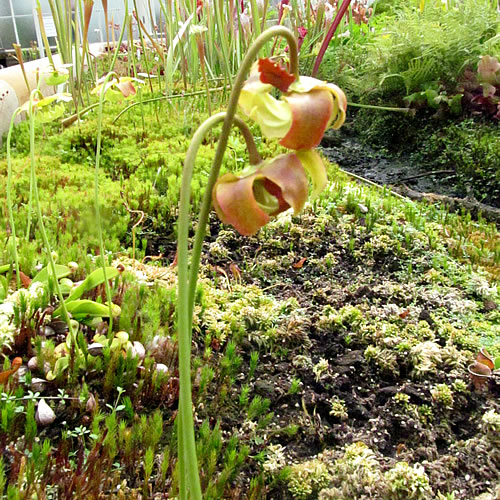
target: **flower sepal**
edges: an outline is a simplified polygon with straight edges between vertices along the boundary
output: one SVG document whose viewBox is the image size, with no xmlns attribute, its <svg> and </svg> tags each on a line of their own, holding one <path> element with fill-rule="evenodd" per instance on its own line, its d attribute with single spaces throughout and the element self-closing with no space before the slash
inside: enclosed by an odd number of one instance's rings
<svg viewBox="0 0 500 500">
<path fill-rule="evenodd" d="M 313 183 L 313 195 L 317 196 L 326 186 L 326 172 L 320 156 L 314 151 L 302 151 L 279 156 L 269 161 L 264 162 L 252 171 L 238 175 L 228 173 L 220 177 L 214 187 L 212 195 L 214 207 L 221 221 L 231 225 L 242 235 L 253 235 L 273 217 L 286 210 L 293 208 L 295 215 L 302 210 L 308 198 L 308 183 L 306 171 L 310 176 Z"/>
<path fill-rule="evenodd" d="M 338 86 L 314 78 L 302 76 L 296 78 L 285 70 L 268 59 L 260 59 L 257 65 L 253 67 L 249 77 L 241 92 L 239 103 L 244 112 L 260 126 L 264 135 L 270 139 L 280 139 L 280 144 L 289 149 L 300 150 L 308 150 L 318 146 L 327 128 L 331 126 L 335 129 L 340 128 L 345 121 L 347 104 L 347 100 L 343 91 Z M 281 91 L 283 96 L 278 100 L 270 94 L 273 87 Z"/>
</svg>

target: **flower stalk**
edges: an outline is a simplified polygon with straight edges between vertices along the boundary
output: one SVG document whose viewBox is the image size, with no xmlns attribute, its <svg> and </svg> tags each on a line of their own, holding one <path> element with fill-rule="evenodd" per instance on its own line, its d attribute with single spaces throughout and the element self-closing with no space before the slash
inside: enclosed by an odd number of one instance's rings
<svg viewBox="0 0 500 500">
<path fill-rule="evenodd" d="M 191 345 L 192 319 L 202 246 L 212 202 L 212 190 L 218 178 L 223 158 L 228 142 L 230 130 L 235 117 L 239 96 L 244 85 L 246 76 L 259 52 L 266 42 L 274 37 L 282 36 L 287 39 L 290 50 L 290 71 L 298 80 L 298 59 L 296 39 L 291 31 L 284 27 L 278 26 L 269 29 L 260 35 L 251 46 L 243 60 L 233 85 L 226 112 L 209 118 L 194 135 L 185 160 L 181 188 L 178 224 L 178 305 L 177 310 L 179 353 L 179 373 L 180 385 L 178 425 L 179 432 L 178 445 L 178 454 L 180 469 L 180 500 L 201 500 L 202 496 L 197 462 L 191 392 Z M 207 132 L 220 121 L 224 122 L 209 176 L 200 211 L 190 263 L 188 256 L 188 233 L 190 218 L 190 206 L 191 182 L 197 150 Z M 258 162 L 256 155 L 251 161 Z"/>
<path fill-rule="evenodd" d="M 20 108 L 17 108 L 12 116 L 8 132 L 6 149 L 8 173 L 7 180 L 7 201 L 9 221 L 13 246 L 13 253 L 16 276 L 16 283 L 18 289 L 21 285 L 20 272 L 17 249 L 17 242 L 15 224 L 13 214 L 12 191 L 12 169 L 11 146 L 11 139 L 16 117 L 20 113 Z"/>
<path fill-rule="evenodd" d="M 104 240 L 101 220 L 99 200 L 99 171 L 101 155 L 102 129 L 102 121 L 105 96 L 108 89 L 111 88 L 108 84 L 113 78 L 119 78 L 115 73 L 111 72 L 105 77 L 101 91 L 99 94 L 98 121 L 96 152 L 95 164 L 94 183 L 94 201 L 97 224 L 100 249 L 101 263 L 103 274 L 110 319 L 108 334 L 110 341 L 113 337 L 113 315 L 111 289 L 107 278 Z"/>
<path fill-rule="evenodd" d="M 41 208 L 37 183 L 36 172 L 35 145 L 35 113 L 34 98 L 36 94 L 41 94 L 39 89 L 34 89 L 30 94 L 28 114 L 29 118 L 30 142 L 31 176 L 34 202 L 43 243 L 48 256 L 50 271 L 54 279 L 55 290 L 60 302 L 62 316 L 68 327 L 72 346 L 76 346 L 76 333 L 74 330 L 57 277 L 55 262 L 50 243 L 46 231 Z M 75 349 L 71 349 L 71 357 L 73 358 Z"/>
</svg>

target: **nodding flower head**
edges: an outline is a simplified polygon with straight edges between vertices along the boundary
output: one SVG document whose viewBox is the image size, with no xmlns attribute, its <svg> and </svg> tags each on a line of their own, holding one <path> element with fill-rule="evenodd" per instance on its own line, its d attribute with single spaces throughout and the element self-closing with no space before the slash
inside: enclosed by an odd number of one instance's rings
<svg viewBox="0 0 500 500">
<path fill-rule="evenodd" d="M 297 79 L 277 64 L 268 59 L 260 59 L 252 71 L 241 92 L 239 103 L 245 114 L 258 123 L 265 137 L 279 139 L 280 144 L 289 149 L 300 150 L 306 150 L 316 147 L 320 142 L 327 128 L 331 126 L 335 129 L 340 128 L 345 121 L 347 102 L 344 92 L 337 86 L 314 78 L 301 76 Z M 283 93 L 279 100 L 270 95 L 274 86 Z"/>
<path fill-rule="evenodd" d="M 140 84 L 144 83 L 143 81 L 132 77 L 123 77 L 110 79 L 106 84 L 105 81 L 106 75 L 97 81 L 96 87 L 92 90 L 92 94 L 100 96 L 103 91 L 105 92 L 105 98 L 110 101 L 119 101 L 125 98 L 136 96 L 136 89 L 134 84 Z"/>
<path fill-rule="evenodd" d="M 63 103 L 72 101 L 72 97 L 70 93 L 57 93 L 47 97 L 43 97 L 41 93 L 33 97 L 31 101 L 32 109 L 37 120 L 42 123 L 46 123 L 54 121 L 61 117 L 64 114 L 65 110 Z M 30 101 L 28 100 L 21 106 L 21 110 L 29 113 L 30 105 Z"/>
<path fill-rule="evenodd" d="M 64 83 L 68 81 L 70 75 L 70 71 L 69 71 L 73 64 L 63 64 L 56 67 L 57 66 L 50 65 L 42 74 L 44 80 L 47 85 L 56 86 Z"/>
<path fill-rule="evenodd" d="M 222 222 L 232 225 L 239 232 L 243 235 L 253 235 L 273 217 L 290 208 L 297 214 L 301 211 L 308 197 L 308 183 L 306 170 L 313 181 L 313 196 L 324 190 L 327 181 L 325 168 L 321 159 L 315 151 L 302 151 L 279 156 L 271 160 L 265 161 L 252 171 L 240 176 L 229 173 L 220 177 L 214 187 L 212 195 L 215 209 Z"/>
</svg>

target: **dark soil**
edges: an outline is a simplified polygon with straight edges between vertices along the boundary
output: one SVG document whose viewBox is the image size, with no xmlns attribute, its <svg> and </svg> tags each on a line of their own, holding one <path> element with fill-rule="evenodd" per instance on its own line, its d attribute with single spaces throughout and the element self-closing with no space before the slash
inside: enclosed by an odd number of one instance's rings
<svg viewBox="0 0 500 500">
<path fill-rule="evenodd" d="M 457 186 L 455 174 L 451 173 L 444 174 L 442 173 L 415 178 L 413 177 L 435 171 L 442 171 L 443 167 L 434 167 L 418 163 L 407 153 L 397 155 L 386 151 L 376 150 L 365 144 L 361 143 L 360 139 L 347 128 L 336 131 L 330 129 L 325 135 L 321 144 L 322 151 L 329 160 L 338 164 L 341 168 L 381 185 L 394 186 L 404 184 L 417 191 L 424 192 L 430 192 L 444 195 L 460 197 L 464 196 L 463 190 Z"/>
<path fill-rule="evenodd" d="M 320 321 L 326 305 L 338 310 L 352 305 L 365 312 L 376 326 L 382 311 L 393 308 L 392 319 L 402 328 L 424 321 L 434 333 L 438 344 L 446 345 L 432 317 L 442 304 L 420 295 L 410 282 L 405 283 L 402 274 L 412 259 L 418 275 L 424 275 L 431 267 L 430 259 L 419 261 L 418 251 L 408 259 L 402 258 L 390 250 L 377 252 L 372 260 L 355 258 L 342 242 L 342 232 L 332 218 L 319 233 L 314 214 L 305 214 L 283 238 L 273 237 L 273 229 L 266 228 L 256 238 L 244 239 L 231 230 L 218 231 L 212 226 L 212 241 L 228 250 L 231 260 L 209 257 L 212 269 L 224 269 L 230 274 L 230 264 L 240 266 L 244 283 L 255 284 L 280 300 L 294 297 L 304 312 L 299 317 L 291 313 L 281 332 L 283 345 L 261 355 L 255 381 L 251 385 L 255 393 L 270 400 L 270 411 L 274 412 L 272 425 L 281 430 L 292 424 L 299 424 L 299 431 L 294 437 L 278 432 L 268 443 L 252 446 L 251 456 L 263 450 L 272 442 L 284 446 L 289 460 L 295 462 L 307 460 L 324 450 L 330 450 L 339 457 L 344 446 L 361 440 L 378 455 L 383 471 L 393 467 L 395 462 L 423 463 L 434 491 L 455 491 L 455 498 L 469 499 L 493 487 L 500 471 L 500 450 L 481 436 L 480 419 L 487 407 L 498 407 L 499 386 L 492 386 L 487 394 L 475 392 L 463 367 L 454 372 L 445 366 L 419 380 L 413 376 L 411 363 L 403 356 L 398 359 L 398 371 L 383 370 L 367 360 L 364 351 L 370 343 L 357 336 L 356 327 L 348 324 L 326 327 Z M 457 394 L 452 409 L 438 406 L 431 395 L 432 386 L 456 380 L 457 372 L 468 383 L 467 393 Z M 337 397 L 345 402 L 348 416 L 345 420 L 331 414 L 331 397 Z M 268 499 L 292 498 L 283 485 L 279 484 L 267 491 Z M 321 359 L 328 359 L 329 367 L 322 378 L 315 377 L 312 368 Z M 300 378 L 304 386 L 298 395 L 287 394 L 292 377 Z M 386 159 L 371 159 L 366 153 L 358 157 L 359 164 L 368 161 L 387 163 L 386 176 L 392 171 Z M 415 409 L 422 406 L 432 408 L 432 417 L 421 418 Z M 409 405 L 403 408 L 393 397 L 401 393 L 408 396 Z M 321 264 L 326 255 L 334 255 L 336 264 L 328 268 Z M 313 365 L 297 366 L 296 359 L 302 355 L 309 357 Z M 242 347 L 244 360 L 255 346 L 244 340 Z M 228 430 L 242 423 L 232 419 L 223 423 Z M 231 390 L 236 400 L 241 387 L 236 383 Z M 355 245 L 363 246 L 363 237 Z"/>
</svg>

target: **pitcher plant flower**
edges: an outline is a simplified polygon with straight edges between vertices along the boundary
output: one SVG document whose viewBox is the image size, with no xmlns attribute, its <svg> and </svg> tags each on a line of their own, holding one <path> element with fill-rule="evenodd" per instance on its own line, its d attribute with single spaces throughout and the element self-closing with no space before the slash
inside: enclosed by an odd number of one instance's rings
<svg viewBox="0 0 500 500">
<path fill-rule="evenodd" d="M 202 493 L 199 475 L 195 440 L 190 367 L 193 315 L 202 250 L 210 211 L 213 206 L 223 222 L 233 225 L 242 235 L 253 235 L 274 216 L 290 208 L 297 214 L 304 206 L 308 197 L 308 175 L 313 181 L 312 195 L 318 195 L 327 184 L 326 170 L 320 155 L 313 150 L 319 143 L 327 127 L 339 128 L 344 123 L 347 101 L 340 87 L 312 78 L 298 76 L 298 42 L 292 32 L 284 26 L 273 26 L 259 35 L 249 48 L 241 64 L 233 85 L 226 111 L 208 117 L 194 133 L 187 152 L 183 172 L 179 207 L 177 267 L 178 274 L 177 301 L 179 360 L 178 448 L 179 464 L 179 499 L 202 500 Z M 188 246 L 191 203 L 191 184 L 197 154 L 208 132 L 220 122 L 222 126 L 200 211 L 190 259 Z M 239 127 L 247 145 L 251 169 L 238 175 L 231 173 L 219 176 L 224 154 L 228 144 L 230 130 L 233 124 Z M 266 137 L 278 139 L 283 146 L 294 151 L 266 161 L 261 160 L 246 122 L 235 116 L 238 103 L 247 115 L 258 123 Z M 278 36 L 287 39 L 289 51 L 291 74 L 269 59 L 262 59 L 252 66 L 254 60 L 269 41 Z M 273 87 L 282 92 L 282 98 L 276 99 L 271 94 Z M 251 76 L 245 81 L 248 70 Z"/>
<path fill-rule="evenodd" d="M 131 77 L 126 77 L 114 78 L 106 82 L 106 76 L 105 76 L 98 80 L 96 87 L 90 92 L 94 95 L 100 96 L 102 92 L 105 92 L 105 98 L 110 101 L 119 101 L 125 98 L 136 96 L 136 88 L 134 84 L 140 84 L 144 83 L 142 80 Z"/>
<path fill-rule="evenodd" d="M 67 82 L 70 76 L 70 69 L 74 65 L 70 64 L 63 64 L 56 66 L 50 65 L 42 74 L 44 80 L 47 85 L 56 86 L 60 85 Z"/>
<path fill-rule="evenodd" d="M 72 97 L 70 93 L 62 92 L 46 97 L 39 93 L 31 99 L 31 106 L 35 114 L 37 121 L 44 123 L 48 123 L 56 120 L 64 114 L 65 110 L 63 103 L 72 101 Z M 20 111 L 29 113 L 30 105 L 30 101 L 27 101 L 21 106 Z"/>
<path fill-rule="evenodd" d="M 261 128 L 264 135 L 271 139 L 279 139 L 279 143 L 288 149 L 301 150 L 312 149 L 319 144 L 327 128 L 331 126 L 335 129 L 340 128 L 345 121 L 347 102 L 344 92 L 334 84 L 324 82 L 315 78 L 301 76 L 297 79 L 276 63 L 267 58 L 259 60 L 252 70 L 240 94 L 239 104 L 247 116 L 254 120 Z M 279 100 L 271 95 L 273 87 L 281 91 L 283 95 Z"/>
<path fill-rule="evenodd" d="M 214 186 L 212 194 L 214 208 L 222 222 L 232 225 L 241 234 L 246 236 L 255 234 L 259 229 L 269 222 L 270 218 L 292 207 L 295 214 L 299 213 L 303 208 L 308 197 L 308 183 L 306 170 L 313 182 L 313 196 L 318 194 L 325 188 L 327 181 L 326 171 L 320 156 L 315 151 L 309 150 L 279 156 L 273 159 L 263 162 L 252 171 L 240 176 L 228 173 L 220 177 Z"/>
</svg>

